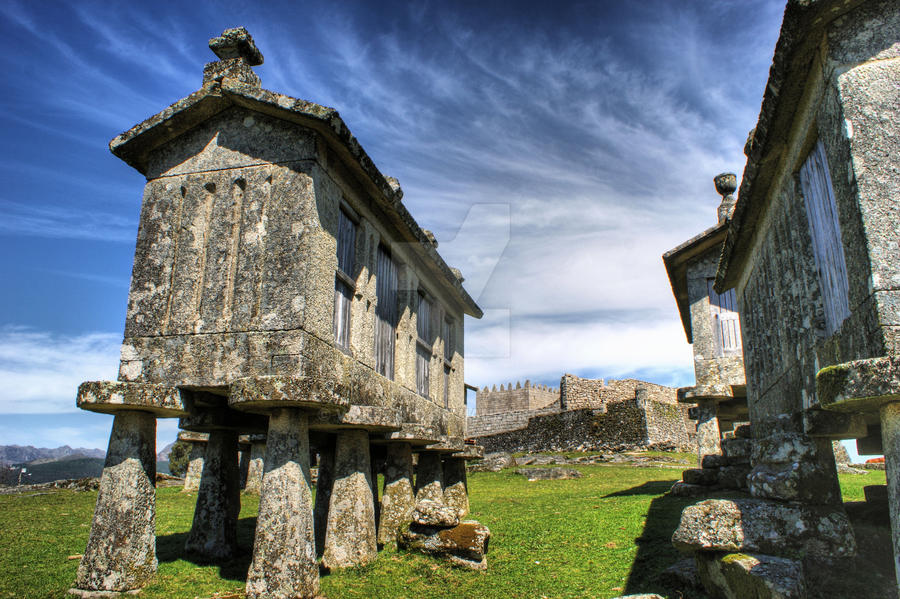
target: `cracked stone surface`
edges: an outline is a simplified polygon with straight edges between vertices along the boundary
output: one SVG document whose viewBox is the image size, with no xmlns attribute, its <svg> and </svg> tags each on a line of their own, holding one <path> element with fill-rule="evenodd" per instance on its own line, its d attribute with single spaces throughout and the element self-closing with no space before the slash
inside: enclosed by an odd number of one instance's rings
<svg viewBox="0 0 900 599">
<path fill-rule="evenodd" d="M 313 529 L 309 458 L 308 416 L 299 409 L 280 409 L 270 415 L 265 464 L 252 560 L 247 578 L 246 593 L 249 599 L 279 599 L 315 597 L 319 587 L 319 573 L 316 559 Z"/>
<path fill-rule="evenodd" d="M 399 534 L 400 529 L 411 522 L 415 501 L 412 483 L 413 477 L 412 449 L 410 443 L 391 443 L 386 446 L 386 456 L 384 478 L 384 485 L 382 493 L 380 521 L 377 538 L 377 543 L 384 544 L 396 542 Z"/>
<path fill-rule="evenodd" d="M 126 591 L 140 588 L 154 576 L 157 568 L 155 526 L 156 417 L 151 413 L 135 411 L 117 413 L 114 419 L 89 539 L 77 572 L 76 585 L 78 589 L 97 591 Z"/>
<path fill-rule="evenodd" d="M 374 560 L 377 556 L 374 501 L 372 492 L 370 452 L 368 432 L 361 430 L 348 430 L 337 433 L 335 441 L 335 451 L 332 490 L 329 505 L 322 562 L 325 567 L 331 569 L 364 565 Z"/>
</svg>

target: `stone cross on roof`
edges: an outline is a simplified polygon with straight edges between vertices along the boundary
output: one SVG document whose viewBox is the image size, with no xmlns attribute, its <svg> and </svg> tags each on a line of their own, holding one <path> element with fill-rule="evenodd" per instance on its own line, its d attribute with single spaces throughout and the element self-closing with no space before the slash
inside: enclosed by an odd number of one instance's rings
<svg viewBox="0 0 900 599">
<path fill-rule="evenodd" d="M 225 29 L 222 35 L 209 40 L 209 48 L 222 60 L 240 58 L 249 66 L 255 66 L 263 64 L 263 55 L 256 46 L 251 35 L 244 27 Z"/>
</svg>

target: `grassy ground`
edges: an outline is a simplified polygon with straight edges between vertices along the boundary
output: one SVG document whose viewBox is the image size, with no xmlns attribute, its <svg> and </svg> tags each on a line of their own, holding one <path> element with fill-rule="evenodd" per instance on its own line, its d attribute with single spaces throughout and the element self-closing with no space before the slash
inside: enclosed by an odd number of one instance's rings
<svg viewBox="0 0 900 599">
<path fill-rule="evenodd" d="M 671 469 L 603 465 L 575 466 L 585 475 L 582 479 L 532 482 L 510 472 L 470 474 L 472 516 L 492 529 L 487 573 L 458 570 L 426 557 L 384 550 L 373 566 L 322 576 L 322 594 L 328 597 L 377 597 L 406 598 L 614 597 L 622 594 L 655 591 L 674 599 L 682 596 L 658 580 L 659 573 L 679 557 L 668 542 L 683 508 L 694 500 L 661 496 L 679 475 Z M 79 560 L 66 558 L 83 552 L 89 529 L 96 493 L 63 492 L 0 496 L 0 599 L 63 597 L 73 581 Z M 181 551 L 190 526 L 196 494 L 182 494 L 179 488 L 158 489 L 158 539 L 159 571 L 155 582 L 142 591 L 141 598 L 242 597 L 258 501 L 252 496 L 243 496 L 239 537 L 245 555 L 224 564 L 200 566 L 184 559 Z M 862 501 L 864 484 L 884 484 L 884 472 L 870 472 L 865 475 L 841 475 L 842 488 L 847 501 Z M 836 589 L 833 597 L 849 597 L 852 590 Z M 884 553 L 883 540 L 870 550 Z M 888 570 L 891 562 L 888 538 Z M 870 529 L 858 531 L 869 536 Z"/>
</svg>

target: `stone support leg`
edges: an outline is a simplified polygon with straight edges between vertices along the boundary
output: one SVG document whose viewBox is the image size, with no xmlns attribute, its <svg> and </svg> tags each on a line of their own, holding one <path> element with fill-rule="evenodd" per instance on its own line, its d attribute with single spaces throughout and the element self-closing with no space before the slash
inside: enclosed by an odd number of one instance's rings
<svg viewBox="0 0 900 599">
<path fill-rule="evenodd" d="M 316 485 L 316 494 L 314 510 L 314 519 L 316 555 L 321 557 L 324 551 L 329 508 L 334 478 L 334 441 L 332 437 L 319 448 L 319 454 L 318 477 Z"/>
<path fill-rule="evenodd" d="M 361 430 L 346 430 L 336 434 L 334 465 L 334 479 L 329 507 L 322 564 L 329 569 L 364 565 L 374 560 L 377 554 L 374 503 L 372 491 L 371 469 L 368 432 Z"/>
<path fill-rule="evenodd" d="M 704 455 L 721 455 L 721 434 L 717 414 L 717 401 L 707 399 L 707 400 L 698 400 L 696 409 L 697 425 L 698 467 L 702 467 L 702 460 Z"/>
<path fill-rule="evenodd" d="M 444 460 L 444 499 L 446 506 L 456 508 L 461 520 L 469 511 L 469 504 L 467 488 L 466 463 L 464 459 L 449 457 Z"/>
<path fill-rule="evenodd" d="M 185 552 L 210 560 L 227 560 L 237 553 L 236 529 L 240 508 L 240 495 L 238 461 L 237 432 L 216 430 L 210 432 L 205 455 L 203 469 L 192 526 L 185 547 Z"/>
<path fill-rule="evenodd" d="M 900 402 L 894 402 L 883 405 L 880 409 L 882 444 L 884 452 L 893 546 L 895 570 L 898 586 L 900 588 Z"/>
<path fill-rule="evenodd" d="M 391 443 L 386 446 L 386 458 L 381 506 L 380 521 L 377 542 L 383 545 L 397 541 L 400 529 L 411 522 L 415 501 L 412 483 L 413 479 L 412 449 L 410 443 Z"/>
<path fill-rule="evenodd" d="M 431 500 L 443 505 L 444 500 L 442 470 L 442 461 L 440 453 L 432 451 L 421 451 L 418 456 L 418 462 L 416 476 L 416 493 L 415 498 L 416 502 L 424 500 Z"/>
<path fill-rule="evenodd" d="M 245 489 L 249 473 L 250 459 L 250 448 L 248 447 L 244 450 L 239 452 L 239 489 Z"/>
<path fill-rule="evenodd" d="M 126 591 L 140 588 L 153 577 L 157 570 L 155 527 L 156 419 L 153 414 L 137 411 L 123 411 L 115 415 L 89 539 L 77 572 L 76 588 L 93 591 Z"/>
<path fill-rule="evenodd" d="M 245 491 L 258 494 L 260 491 L 264 470 L 264 460 L 266 449 L 266 444 L 255 442 L 251 446 Z"/>
<path fill-rule="evenodd" d="M 191 443 L 191 448 L 189 456 L 189 461 L 185 477 L 183 489 L 184 493 L 199 490 L 203 467 L 206 443 Z"/>
<path fill-rule="evenodd" d="M 262 483 L 252 562 L 248 573 L 246 594 L 249 599 L 271 598 L 276 599 L 313 598 L 318 593 L 319 578 L 313 530 L 309 457 L 308 417 L 302 410 L 286 408 L 274 411 L 270 416 L 265 461 L 265 471 Z"/>
</svg>

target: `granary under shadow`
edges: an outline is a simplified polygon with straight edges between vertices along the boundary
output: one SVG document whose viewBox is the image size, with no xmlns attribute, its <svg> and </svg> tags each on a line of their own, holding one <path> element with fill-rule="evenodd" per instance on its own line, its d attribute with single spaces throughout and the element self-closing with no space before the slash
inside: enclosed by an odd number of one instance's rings
<svg viewBox="0 0 900 599">
<path fill-rule="evenodd" d="M 746 145 L 747 162 L 716 274 L 715 293 L 733 289 L 739 303 L 751 433 L 751 470 L 746 478 L 750 498 L 704 501 L 685 509 L 672 543 L 694 557 L 707 592 L 717 597 L 740 597 L 742 590 L 757 589 L 762 597 L 804 597 L 817 578 L 817 571 L 856 555 L 856 541 L 842 503 L 831 446 L 832 440 L 857 438 L 863 453 L 884 447 L 895 558 L 900 573 L 900 381 L 898 298 L 900 291 L 900 182 L 897 175 L 900 138 L 900 10 L 895 0 L 789 0 L 757 123 Z"/>
<path fill-rule="evenodd" d="M 382 176 L 335 110 L 265 90 L 252 68 L 264 60 L 247 31 L 239 27 L 209 41 L 219 60 L 205 65 L 202 88 L 112 140 L 110 150 L 146 177 L 122 349 L 118 382 L 85 382 L 78 391 L 79 408 L 115 415 L 91 532 L 73 592 L 137 590 L 155 574 L 155 418 L 176 417 L 206 445 L 193 524 L 184 550 L 207 560 L 228 559 L 236 550 L 235 534 L 239 505 L 238 435 L 266 435 L 264 469 L 259 485 L 260 507 L 246 589 L 249 597 L 312 597 L 318 590 L 319 563 L 330 569 L 365 564 L 376 557 L 378 543 L 396 542 L 400 529 L 411 521 L 416 500 L 429 499 L 457 519 L 468 511 L 464 459 L 478 455 L 478 448 L 464 446 L 465 400 L 463 376 L 464 316 L 482 317 L 481 310 L 463 288 L 461 274 L 441 260 L 433 235 L 421 229 L 405 207 L 397 180 Z M 310 491 L 310 451 L 321 455 L 315 510 Z M 386 476 L 380 505 L 376 463 Z M 418 453 L 418 469 L 413 486 L 413 453 Z M 470 523 L 475 538 L 487 532 Z"/>
</svg>

